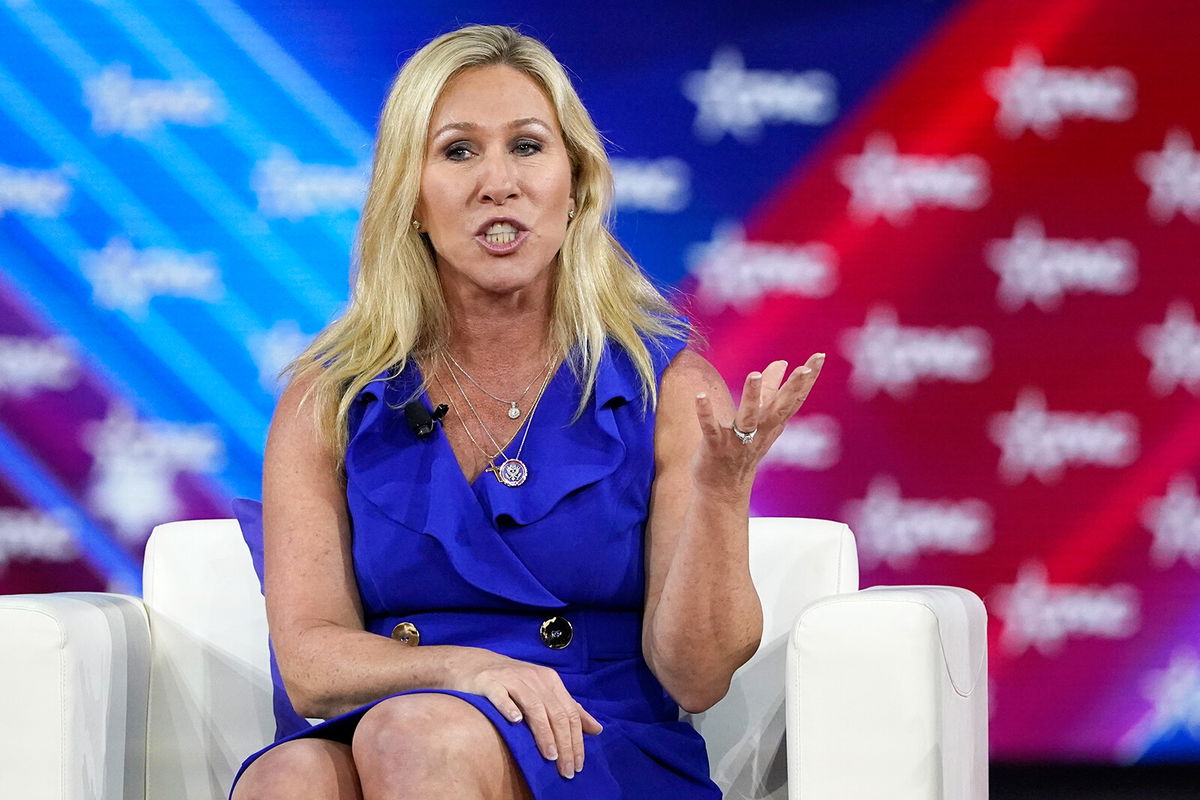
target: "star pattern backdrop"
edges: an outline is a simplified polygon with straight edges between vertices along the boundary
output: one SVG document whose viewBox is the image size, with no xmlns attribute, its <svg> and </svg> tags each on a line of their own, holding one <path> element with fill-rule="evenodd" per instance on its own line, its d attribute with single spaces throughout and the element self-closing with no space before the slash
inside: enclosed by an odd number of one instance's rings
<svg viewBox="0 0 1200 800">
<path fill-rule="evenodd" d="M 990 610 L 991 751 L 998 760 L 1200 761 L 1200 222 L 1200 108 L 1192 98 L 1200 7 L 1186 0 L 841 0 L 816 4 L 674 4 L 574 7 L 542 2 L 383 4 L 330 0 L 0 0 L 0 397 L 0 591 L 138 590 L 141 553 L 152 526 L 173 519 L 230 516 L 230 498 L 259 495 L 262 453 L 281 368 L 345 304 L 350 248 L 366 182 L 377 115 L 396 66 L 423 42 L 464 22 L 519 23 L 559 55 L 609 143 L 617 184 L 616 233 L 649 273 L 687 308 L 731 387 L 771 359 L 830 354 L 818 388 L 763 463 L 753 513 L 845 519 L 857 534 L 865 584 L 947 583 L 974 589 Z"/>
</svg>

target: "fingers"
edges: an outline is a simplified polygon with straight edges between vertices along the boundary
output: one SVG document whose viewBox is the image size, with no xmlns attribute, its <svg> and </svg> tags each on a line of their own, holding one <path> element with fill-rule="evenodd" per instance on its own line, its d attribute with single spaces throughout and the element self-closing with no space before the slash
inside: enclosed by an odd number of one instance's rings
<svg viewBox="0 0 1200 800">
<path fill-rule="evenodd" d="M 764 373 L 752 372 L 747 376 L 743 389 L 742 398 L 735 416 L 734 425 L 744 432 L 748 433 L 757 429 L 760 420 L 763 383 L 764 383 Z"/>
<path fill-rule="evenodd" d="M 581 719 L 583 732 L 592 735 L 597 734 L 603 731 L 603 725 L 587 711 L 582 706 L 577 703 Z"/>
<path fill-rule="evenodd" d="M 717 421 L 711 400 L 705 393 L 697 394 L 696 401 L 696 411 L 698 420 L 702 431 L 705 436 L 711 438 L 719 436 L 721 432 L 721 427 Z"/>
<path fill-rule="evenodd" d="M 780 422 L 784 422 L 796 413 L 805 401 L 819 374 L 825 358 L 823 353 L 817 353 L 810 357 L 805 364 L 796 368 L 780 388 L 776 396 L 772 411 L 772 417 Z"/>
<path fill-rule="evenodd" d="M 526 683 L 516 690 L 517 701 L 524 710 L 524 715 L 540 751 L 544 758 L 557 762 L 558 771 L 565 778 L 573 778 L 576 771 L 581 770 L 584 762 L 583 725 L 579 715 L 580 707 L 561 685 L 561 679 L 551 670 L 553 677 L 542 678 L 548 682 L 558 682 L 558 687 Z"/>
<path fill-rule="evenodd" d="M 512 722 L 517 723 L 522 721 L 523 717 L 521 710 L 511 697 L 508 692 L 501 687 L 497 686 L 495 690 L 489 692 L 485 695 L 500 712 L 504 716 Z"/>
</svg>

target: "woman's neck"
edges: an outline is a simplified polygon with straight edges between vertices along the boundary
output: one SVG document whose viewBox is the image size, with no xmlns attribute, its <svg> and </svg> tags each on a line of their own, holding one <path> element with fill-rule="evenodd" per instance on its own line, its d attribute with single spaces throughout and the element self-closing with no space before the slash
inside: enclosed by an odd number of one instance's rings
<svg viewBox="0 0 1200 800">
<path fill-rule="evenodd" d="M 470 369 L 471 364 L 493 373 L 516 369 L 523 373 L 529 364 L 536 362 L 540 365 L 549 356 L 550 294 L 548 288 L 540 290 L 532 289 L 499 296 L 476 293 L 469 297 L 462 292 L 446 292 L 449 328 L 447 347 L 451 355 Z"/>
</svg>

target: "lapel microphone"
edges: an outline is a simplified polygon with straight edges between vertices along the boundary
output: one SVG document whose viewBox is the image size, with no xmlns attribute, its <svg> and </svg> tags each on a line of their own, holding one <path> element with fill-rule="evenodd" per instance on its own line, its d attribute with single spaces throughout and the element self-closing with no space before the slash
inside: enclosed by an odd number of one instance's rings
<svg viewBox="0 0 1200 800">
<path fill-rule="evenodd" d="M 448 404 L 439 404 L 432 412 L 419 399 L 406 404 L 403 408 L 406 421 L 410 429 L 420 438 L 424 439 L 432 434 L 436 426 L 448 413 L 449 408 Z"/>
</svg>

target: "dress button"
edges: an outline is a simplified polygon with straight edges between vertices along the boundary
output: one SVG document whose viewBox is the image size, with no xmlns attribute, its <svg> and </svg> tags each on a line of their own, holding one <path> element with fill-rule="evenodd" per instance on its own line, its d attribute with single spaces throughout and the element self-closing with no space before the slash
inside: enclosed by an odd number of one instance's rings
<svg viewBox="0 0 1200 800">
<path fill-rule="evenodd" d="M 403 644 L 410 646 L 418 646 L 420 642 L 420 632 L 412 622 L 404 621 L 395 626 L 391 633 L 391 637 Z"/>
<path fill-rule="evenodd" d="M 541 623 L 539 632 L 542 643 L 552 649 L 563 649 L 569 645 L 573 637 L 573 629 L 571 623 L 564 617 L 555 616 L 547 619 Z"/>
</svg>

